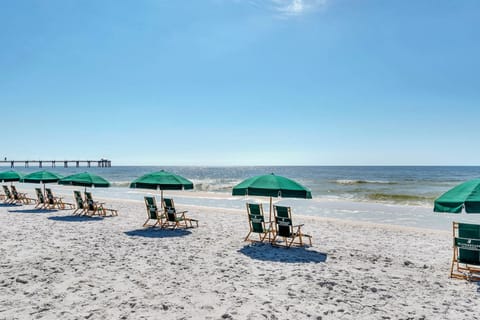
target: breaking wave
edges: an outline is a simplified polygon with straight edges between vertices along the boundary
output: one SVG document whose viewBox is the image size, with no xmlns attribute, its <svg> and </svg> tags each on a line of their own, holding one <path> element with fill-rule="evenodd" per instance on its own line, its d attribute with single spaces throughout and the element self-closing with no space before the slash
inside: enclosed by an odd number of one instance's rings
<svg viewBox="0 0 480 320">
<path fill-rule="evenodd" d="M 394 194 L 376 193 L 367 194 L 367 199 L 371 201 L 386 202 L 390 203 L 407 204 L 423 204 L 430 203 L 434 201 L 435 197 L 418 195 L 404 194 Z"/>
<path fill-rule="evenodd" d="M 370 180 L 358 180 L 344 179 L 341 179 L 337 180 L 332 181 L 337 184 L 346 185 L 366 184 L 379 184 L 390 185 L 397 184 L 397 182 L 388 181 Z"/>
</svg>

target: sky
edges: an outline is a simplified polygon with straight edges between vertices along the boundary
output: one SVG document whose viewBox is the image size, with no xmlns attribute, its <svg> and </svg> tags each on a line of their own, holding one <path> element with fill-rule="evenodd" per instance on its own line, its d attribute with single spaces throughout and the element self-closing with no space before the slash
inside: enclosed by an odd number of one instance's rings
<svg viewBox="0 0 480 320">
<path fill-rule="evenodd" d="M 135 1 L 99 0 L 0 0 L 0 117 L 1 121 L 0 158 L 17 159 L 110 159 L 116 165 L 480 165 L 480 0 L 396 0 L 141 0 Z"/>
</svg>

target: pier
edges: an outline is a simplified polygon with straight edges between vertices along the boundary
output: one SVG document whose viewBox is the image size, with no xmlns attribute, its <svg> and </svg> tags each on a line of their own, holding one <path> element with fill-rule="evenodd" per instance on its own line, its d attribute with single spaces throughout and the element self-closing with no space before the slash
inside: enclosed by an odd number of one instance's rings
<svg viewBox="0 0 480 320">
<path fill-rule="evenodd" d="M 0 160 L 0 164 L 9 164 L 11 169 L 16 166 L 21 165 L 27 168 L 31 165 L 35 166 L 36 164 L 39 168 L 43 168 L 45 166 L 49 166 L 53 168 L 57 167 L 59 165 L 65 168 L 72 167 L 76 167 L 85 166 L 89 168 L 96 165 L 103 168 L 111 167 L 111 160 L 105 159 L 98 160 Z"/>
</svg>

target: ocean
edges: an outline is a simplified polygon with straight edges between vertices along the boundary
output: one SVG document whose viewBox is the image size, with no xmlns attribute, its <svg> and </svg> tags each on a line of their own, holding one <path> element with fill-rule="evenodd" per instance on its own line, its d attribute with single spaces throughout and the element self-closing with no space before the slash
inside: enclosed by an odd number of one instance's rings
<svg viewBox="0 0 480 320">
<path fill-rule="evenodd" d="M 68 168 L 59 167 L 55 168 L 45 167 L 43 169 L 65 175 L 86 171 L 100 175 L 112 183 L 112 187 L 107 189 L 96 188 L 94 192 L 103 197 L 134 199 L 142 200 L 144 194 L 153 191 L 148 191 L 128 188 L 129 183 L 143 174 L 163 169 L 183 176 L 194 182 L 194 189 L 178 199 L 186 204 L 233 208 L 244 208 L 246 198 L 230 196 L 232 187 L 247 178 L 257 175 L 272 173 L 294 179 L 312 190 L 313 200 L 283 199 L 275 199 L 277 202 L 293 206 L 303 214 L 414 226 L 439 228 L 444 229 L 456 215 L 443 215 L 432 212 L 434 199 L 461 182 L 480 177 L 480 167 L 472 166 L 242 166 L 220 167 L 182 166 L 114 166 L 110 168 L 91 167 Z M 18 167 L 14 170 L 26 173 L 42 170 L 37 167 L 24 168 Z M 462 221 L 480 222 L 476 215 L 469 215 Z"/>
</svg>

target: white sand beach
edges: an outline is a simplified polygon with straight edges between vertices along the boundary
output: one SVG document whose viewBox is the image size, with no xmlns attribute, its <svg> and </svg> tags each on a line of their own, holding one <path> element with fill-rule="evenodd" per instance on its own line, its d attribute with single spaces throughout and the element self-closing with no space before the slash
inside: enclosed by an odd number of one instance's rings
<svg viewBox="0 0 480 320">
<path fill-rule="evenodd" d="M 0 319 L 337 319 L 480 319 L 480 287 L 475 283 L 448 279 L 452 253 L 450 232 L 304 216 L 294 210 L 294 223 L 305 223 L 304 231 L 313 236 L 313 246 L 308 248 L 276 248 L 269 245 L 250 245 L 243 241 L 248 229 L 245 211 L 184 205 L 178 200 L 176 206 L 189 211 L 189 216 L 200 221 L 200 228 L 176 231 L 142 228 L 146 213 L 143 201 L 104 199 L 109 205 L 118 209 L 119 217 L 93 218 L 72 216 L 72 210 L 54 211 L 34 210 L 32 205 L 14 206 L 0 205 Z"/>
</svg>

